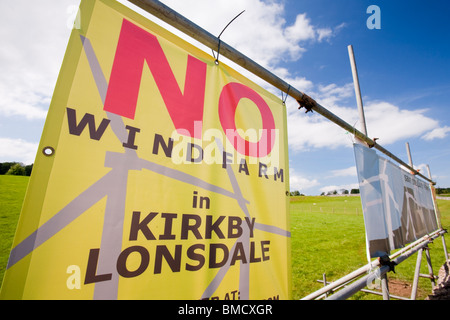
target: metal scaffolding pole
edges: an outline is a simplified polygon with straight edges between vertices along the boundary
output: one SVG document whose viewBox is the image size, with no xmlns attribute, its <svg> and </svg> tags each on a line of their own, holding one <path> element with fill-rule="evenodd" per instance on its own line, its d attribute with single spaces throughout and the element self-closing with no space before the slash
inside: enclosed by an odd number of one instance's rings
<svg viewBox="0 0 450 320">
<path fill-rule="evenodd" d="M 362 97 L 360 87 L 358 74 L 356 64 L 356 62 L 352 45 L 349 45 L 348 48 L 349 57 L 351 66 L 354 85 L 355 95 L 356 96 L 359 115 L 361 128 L 363 134 L 367 136 L 367 130 L 364 112 L 363 107 Z"/>
<path fill-rule="evenodd" d="M 413 168 L 412 155 L 411 156 L 410 146 L 408 142 L 406 142 L 405 145 L 406 145 L 406 149 L 409 161 L 409 166 Z M 415 174 L 415 172 L 413 171 L 411 171 L 411 174 Z"/>
<path fill-rule="evenodd" d="M 407 164 L 364 134 L 322 106 L 309 96 L 292 86 L 260 65 L 218 38 L 170 8 L 159 1 L 155 0 L 127 0 L 132 3 L 172 26 L 211 49 L 217 51 L 220 46 L 220 55 L 226 57 L 233 62 L 249 71 L 298 101 L 301 107 L 305 107 L 308 110 L 315 111 L 347 131 L 355 135 L 355 137 L 365 142 L 370 147 L 375 148 L 400 164 L 413 171 L 427 181 L 435 184 L 436 183 L 416 171 Z"/>
<path fill-rule="evenodd" d="M 325 293 L 330 292 L 334 290 L 343 285 L 345 285 L 361 276 L 365 273 L 379 266 L 380 262 L 377 260 L 373 260 L 372 262 L 335 281 L 320 289 L 308 295 L 300 300 L 312 300 L 318 298 Z M 423 237 L 415 241 L 391 255 L 389 257 L 390 260 L 394 260 L 393 259 L 403 255 L 417 246 L 430 239 L 433 239 L 445 233 L 445 230 L 436 230 L 430 234 Z"/>
<path fill-rule="evenodd" d="M 383 277 L 386 273 L 390 271 L 390 266 L 385 265 L 380 267 L 378 274 L 373 272 L 357 280 L 350 285 L 329 297 L 325 300 L 344 300 L 350 297 L 362 289 L 367 286 L 367 284 L 374 281 L 378 277 Z M 435 239 L 445 232 L 444 230 L 438 230 L 431 235 L 421 238 L 419 243 L 414 247 L 410 247 L 408 251 L 404 252 L 392 261 L 396 266 L 408 258 L 416 252 L 419 251 L 419 254 L 421 254 L 423 248 L 424 248 Z M 415 296 L 412 296 L 411 299 L 415 298 Z"/>
<path fill-rule="evenodd" d="M 434 190 L 431 190 L 432 194 L 433 204 L 435 212 L 436 218 L 438 225 L 439 228 L 442 228 L 442 224 L 441 221 L 438 207 L 436 201 L 435 192 L 432 191 Z M 441 237 L 442 239 L 442 243 L 444 252 L 445 260 L 445 261 L 449 260 L 449 255 L 448 255 L 446 243 L 444 234 L 443 233 Z M 429 165 L 428 164 L 426 165 L 427 169 L 429 178 L 432 179 L 432 177 Z"/>
</svg>

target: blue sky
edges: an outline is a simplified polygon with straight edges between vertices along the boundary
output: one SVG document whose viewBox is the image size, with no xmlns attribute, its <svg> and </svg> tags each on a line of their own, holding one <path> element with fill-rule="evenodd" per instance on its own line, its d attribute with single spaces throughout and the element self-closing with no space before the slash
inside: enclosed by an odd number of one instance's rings
<svg viewBox="0 0 450 320">
<path fill-rule="evenodd" d="M 305 92 L 331 111 L 359 129 L 358 117 L 347 47 L 353 45 L 357 63 L 369 137 L 377 137 L 381 145 L 407 162 L 405 142 L 410 144 L 414 165 L 426 174 L 425 165 L 428 164 L 438 186 L 450 188 L 450 105 L 450 42 L 448 18 L 450 2 L 437 0 L 421 1 L 309 0 L 305 1 L 283 0 L 164 0 L 165 3 L 217 36 L 224 26 L 239 12 L 246 10 L 222 35 L 222 40 L 234 46 L 300 90 Z M 2 40 L 0 54 L 0 162 L 9 161 L 33 162 L 58 73 L 68 41 L 70 29 L 79 0 L 0 1 L 0 33 Z M 297 110 L 296 101 L 287 99 L 289 132 L 291 189 L 312 195 L 336 189 L 349 189 L 358 186 L 352 145 L 354 137 L 319 115 Z M 381 11 L 381 29 L 367 29 L 366 22 L 371 15 L 365 12 L 370 5 L 377 5 Z M 276 94 L 282 95 L 266 84 L 249 75 L 252 79 Z"/>
</svg>

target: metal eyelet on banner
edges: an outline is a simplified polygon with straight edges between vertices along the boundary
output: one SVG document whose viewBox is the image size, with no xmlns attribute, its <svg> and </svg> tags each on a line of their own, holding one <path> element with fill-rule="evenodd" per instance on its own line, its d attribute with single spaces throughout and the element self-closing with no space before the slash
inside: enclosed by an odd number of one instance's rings
<svg viewBox="0 0 450 320">
<path fill-rule="evenodd" d="M 49 157 L 53 155 L 54 155 L 55 151 L 55 149 L 53 147 L 47 146 L 43 148 L 42 152 L 45 156 Z"/>
</svg>

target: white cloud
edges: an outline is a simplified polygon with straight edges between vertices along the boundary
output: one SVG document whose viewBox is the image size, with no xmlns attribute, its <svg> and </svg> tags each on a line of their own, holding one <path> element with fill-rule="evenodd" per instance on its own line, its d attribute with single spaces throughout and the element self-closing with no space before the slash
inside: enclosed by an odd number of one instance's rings
<svg viewBox="0 0 450 320">
<path fill-rule="evenodd" d="M 288 119 L 288 127 L 289 143 L 292 148 L 297 151 L 304 150 L 311 148 L 323 148 L 325 147 L 333 149 L 343 146 L 351 144 L 351 137 L 340 127 L 328 120 L 318 115 L 314 115 L 308 116 L 299 111 L 297 114 L 291 114 Z"/>
<path fill-rule="evenodd" d="M 430 141 L 434 139 L 441 139 L 445 138 L 450 131 L 450 127 L 446 126 L 442 127 L 436 128 L 429 132 L 425 134 L 422 138 L 425 140 Z"/>
<path fill-rule="evenodd" d="M 0 159 L 3 161 L 13 161 L 22 162 L 25 164 L 31 164 L 34 162 L 38 145 L 38 143 L 34 143 L 30 142 L 20 139 L 0 138 Z"/>
<path fill-rule="evenodd" d="M 295 23 L 285 29 L 285 36 L 291 41 L 296 42 L 312 40 L 316 40 L 320 42 L 325 39 L 331 38 L 333 35 L 333 30 L 330 28 L 318 28 L 312 25 L 310 20 L 305 12 L 297 15 Z M 337 29 L 338 31 L 344 26 L 341 24 Z"/>
<path fill-rule="evenodd" d="M 327 119 L 316 113 L 312 113 L 304 114 L 304 109 L 298 110 L 298 103 L 292 99 L 288 105 L 288 121 L 289 143 L 294 150 L 305 150 L 309 148 L 323 148 L 325 147 L 333 149 L 344 146 L 351 146 L 353 142 L 352 137 L 346 131 Z M 348 122 L 353 124 L 359 118 L 355 117 L 356 109 L 344 107 L 340 106 L 343 101 L 353 96 L 353 87 L 352 83 L 341 86 L 334 84 L 324 85 L 320 84 L 316 86 L 310 83 L 308 88 L 311 96 L 320 104 L 341 118 Z"/>
<path fill-rule="evenodd" d="M 222 35 L 222 39 L 254 60 L 266 67 L 299 90 L 306 92 L 325 107 L 350 124 L 359 128 L 352 83 L 341 85 L 333 84 L 315 84 L 306 78 L 293 76 L 287 68 L 279 67 L 283 60 L 295 60 L 300 58 L 309 42 L 329 40 L 346 26 L 344 22 L 336 27 L 324 26 L 318 27 L 308 18 L 307 13 L 299 13 L 293 23 L 289 24 L 285 19 L 285 8 L 282 1 L 240 0 L 216 0 L 213 7 L 208 0 L 167 0 L 162 1 L 213 34 L 218 35 L 231 19 L 244 9 L 245 13 L 232 23 Z M 40 0 L 39 5 L 33 6 L 24 1 L 0 2 L 0 35 L 2 39 L 0 52 L 0 116 L 7 117 L 15 116 L 30 120 L 37 119 L 42 121 L 45 117 L 68 40 L 70 31 L 67 26 L 74 14 L 68 10 L 79 4 L 79 0 L 66 0 L 62 1 Z M 438 123 L 425 115 L 426 110 L 408 111 L 387 102 L 369 102 L 365 103 L 366 119 L 369 135 L 380 139 L 380 143 L 384 145 L 403 139 L 422 135 L 423 139 L 428 140 L 445 137 L 450 131 L 449 127 L 438 128 Z M 335 148 L 352 145 L 352 135 L 318 114 L 306 115 L 298 109 L 298 104 L 292 99 L 287 99 L 289 140 L 292 150 L 304 150 L 310 148 Z M 252 80 L 262 83 L 255 76 L 249 76 Z M 130 5 L 127 0 L 120 0 L 123 4 Z"/>
<path fill-rule="evenodd" d="M 343 99 L 351 97 L 354 95 L 354 87 L 352 83 L 348 83 L 342 86 L 339 86 L 333 83 L 325 86 L 321 84 L 318 86 L 319 93 L 318 91 L 320 101 L 327 101 L 327 104 L 334 105 L 334 102 L 343 100 Z"/>
<path fill-rule="evenodd" d="M 336 170 L 332 170 L 332 176 L 335 177 L 349 177 L 347 176 L 356 177 L 357 175 L 356 166 L 354 166 L 344 169 Z"/>
<path fill-rule="evenodd" d="M 319 42 L 323 40 L 324 39 L 330 38 L 332 35 L 332 30 L 329 28 L 326 28 L 322 29 L 317 29 L 318 40 Z"/>
<path fill-rule="evenodd" d="M 427 109 L 407 110 L 388 102 L 367 100 L 364 105 L 365 118 L 369 137 L 378 138 L 381 145 L 388 145 L 398 141 L 403 141 L 409 138 L 422 136 L 424 140 L 431 140 L 437 138 L 444 138 L 450 130 L 447 126 L 438 129 L 438 121 L 426 116 Z M 335 148 L 344 146 L 351 147 L 354 141 L 353 136 L 327 119 L 317 114 L 310 114 L 306 115 L 298 110 L 298 104 L 292 100 L 288 106 L 288 122 L 289 142 L 293 150 L 306 150 L 310 148 Z M 358 113 L 354 99 L 353 84 L 349 83 L 341 86 L 334 84 L 324 85 L 320 84 L 315 86 L 311 83 L 310 88 L 316 101 L 355 128 L 361 131 Z M 350 104 L 354 107 L 346 107 Z"/>
<path fill-rule="evenodd" d="M 36 5 L 30 5 L 30 2 L 21 0 L 12 2 L 0 1 L 0 37 L 2 41 L 0 48 L 0 104 L 0 116 L 22 116 L 27 119 L 36 119 L 41 120 L 45 118 L 48 107 L 70 33 L 67 22 L 71 17 L 67 10 L 71 6 L 78 5 L 79 1 L 71 0 L 60 1 L 42 0 Z"/>
<path fill-rule="evenodd" d="M 286 28 L 285 33 L 286 37 L 290 40 L 296 42 L 310 40 L 315 39 L 316 35 L 316 32 L 313 26 L 311 25 L 310 20 L 306 17 L 306 13 L 302 13 L 297 15 L 295 23 L 291 27 Z"/>
<path fill-rule="evenodd" d="M 334 32 L 329 28 L 316 28 L 304 12 L 297 15 L 296 20 L 293 25 L 288 25 L 284 17 L 285 13 L 285 8 L 282 1 L 240 0 L 215 0 L 213 7 L 209 0 L 165 0 L 164 3 L 214 35 L 218 36 L 224 27 L 239 13 L 244 10 L 246 11 L 228 27 L 221 37 L 223 41 L 234 47 L 266 68 L 275 67 L 281 60 L 298 60 L 306 50 L 304 46 L 305 42 L 311 40 L 321 41 L 332 36 Z"/>
<path fill-rule="evenodd" d="M 380 144 L 388 144 L 414 137 L 418 137 L 428 131 L 437 127 L 438 121 L 425 116 L 426 109 L 414 110 L 406 110 L 387 102 L 369 102 L 364 109 L 369 136 L 379 138 Z"/>
<path fill-rule="evenodd" d="M 297 190 L 303 193 L 304 191 L 315 187 L 319 185 L 319 184 L 318 180 L 314 179 L 309 179 L 295 172 L 296 171 L 292 168 L 291 167 L 289 171 L 290 190 L 293 191 Z"/>
<path fill-rule="evenodd" d="M 20 116 L 28 120 L 32 120 L 36 119 L 41 120 L 45 119 L 47 114 L 47 110 L 40 106 L 48 106 L 50 102 L 50 98 L 47 96 L 43 96 L 38 92 L 34 92 L 30 91 L 26 93 L 22 87 L 16 86 L 13 88 L 8 87 L 5 83 L 0 83 L 0 95 L 1 99 L 0 106 L 0 114 L 7 117 L 12 116 Z"/>
</svg>

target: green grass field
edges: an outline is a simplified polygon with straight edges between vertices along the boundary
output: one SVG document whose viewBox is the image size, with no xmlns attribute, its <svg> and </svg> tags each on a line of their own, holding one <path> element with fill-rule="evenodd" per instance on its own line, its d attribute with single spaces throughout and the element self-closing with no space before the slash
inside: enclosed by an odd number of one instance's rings
<svg viewBox="0 0 450 320">
<path fill-rule="evenodd" d="M 291 197 L 291 204 L 292 261 L 293 291 L 293 299 L 299 299 L 314 291 L 318 290 L 322 285 L 315 280 L 322 279 L 322 274 L 326 273 L 328 280 L 335 280 L 363 265 L 367 260 L 365 250 L 365 240 L 363 216 L 361 212 L 360 197 Z M 344 207 L 348 210 L 344 213 L 336 213 L 337 209 L 342 212 Z M 359 209 L 359 214 L 356 214 L 356 209 Z"/>
<path fill-rule="evenodd" d="M 291 197 L 292 263 L 293 291 L 293 299 L 299 299 L 321 288 L 323 284 L 316 282 L 322 279 L 324 272 L 327 277 L 327 281 L 334 281 L 367 264 L 367 260 L 365 244 L 365 232 L 360 197 L 329 197 L 320 196 L 316 197 Z M 415 254 L 395 268 L 396 273 L 390 272 L 387 277 L 412 285 L 417 255 Z M 434 274 L 437 274 L 440 267 L 445 261 L 442 242 L 440 237 L 429 245 Z M 450 201 L 438 200 L 438 206 L 441 213 L 441 220 L 444 229 L 448 229 L 450 225 Z M 418 299 L 425 299 L 432 291 L 430 279 L 420 278 L 419 285 Z M 381 299 L 381 297 L 364 293 L 358 293 L 350 299 Z M 428 274 L 425 254 L 422 259 L 421 273 Z M 450 237 L 446 233 L 445 238 L 448 245 Z"/>
<path fill-rule="evenodd" d="M 7 263 L 17 225 L 20 212 L 24 198 L 29 179 L 29 177 L 21 176 L 0 175 L 0 279 L 3 280 L 3 276 Z"/>
<path fill-rule="evenodd" d="M 299 299 L 321 288 L 322 284 L 317 282 L 325 272 L 328 281 L 334 281 L 366 264 L 367 264 L 364 224 L 359 196 L 339 197 L 309 197 L 291 197 L 292 266 L 292 279 L 293 299 Z M 0 280 L 3 277 L 17 224 L 29 177 L 0 175 Z M 396 279 L 412 284 L 417 255 L 415 254 L 397 267 L 394 275 L 391 271 L 388 275 L 389 279 Z M 434 243 L 430 245 L 434 271 L 437 275 L 439 267 L 445 262 L 441 239 L 436 239 Z M 441 212 L 443 228 L 448 229 L 450 225 L 450 201 L 438 200 L 438 205 Z M 421 278 L 419 284 L 420 289 L 418 299 L 424 299 L 431 291 L 431 285 L 428 279 Z M 359 292 L 350 299 L 382 299 L 377 296 Z M 421 273 L 428 273 L 425 258 L 422 259 Z M 446 242 L 449 243 L 449 238 L 446 234 Z"/>
</svg>

